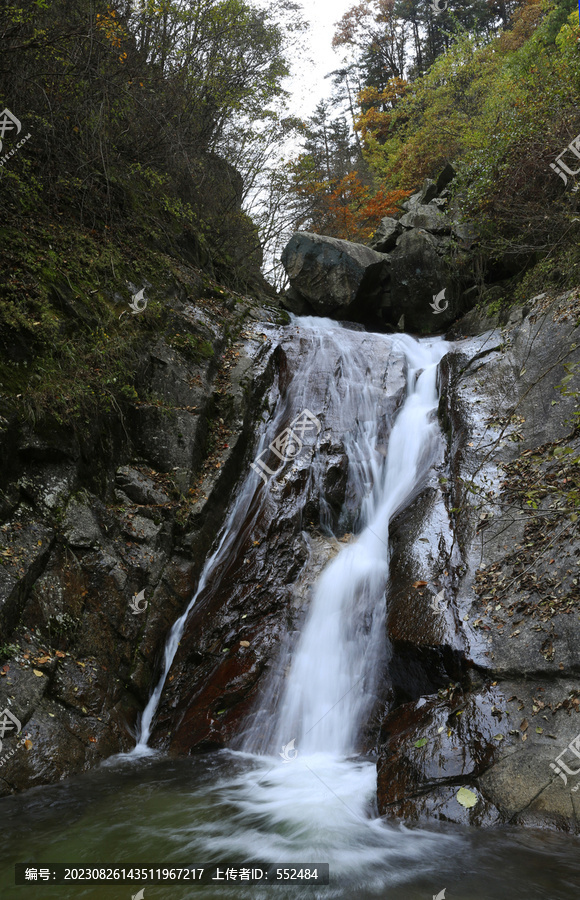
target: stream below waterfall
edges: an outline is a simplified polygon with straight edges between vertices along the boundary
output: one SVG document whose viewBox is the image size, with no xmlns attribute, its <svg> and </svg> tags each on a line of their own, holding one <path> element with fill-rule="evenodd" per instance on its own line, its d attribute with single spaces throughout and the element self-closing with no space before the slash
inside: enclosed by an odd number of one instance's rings
<svg viewBox="0 0 580 900">
<path fill-rule="evenodd" d="M 361 751 L 360 734 L 381 695 L 381 679 L 389 653 L 385 628 L 385 595 L 389 574 L 389 522 L 417 493 L 442 441 L 437 418 L 437 367 L 448 346 L 441 338 L 417 341 L 407 336 L 369 335 L 323 319 L 294 319 L 287 331 L 298 333 L 305 345 L 280 409 L 276 410 L 259 437 L 258 454 L 273 441 L 284 423 L 307 409 L 316 422 L 321 395 L 334 410 L 349 465 L 349 490 L 356 495 L 358 511 L 352 541 L 343 544 L 316 580 L 300 631 L 288 639 L 274 670 L 265 676 L 258 699 L 231 749 L 177 759 L 149 747 L 162 694 L 191 611 L 200 596 L 212 589 L 219 567 L 232 551 L 238 525 L 257 492 L 277 491 L 275 476 L 264 481 L 253 468 L 239 487 L 191 602 L 169 634 L 161 674 L 143 716 L 134 752 L 116 757 L 84 776 L 0 801 L 3 834 L 0 874 L 0 897 L 130 898 L 132 886 L 14 887 L 13 864 L 19 862 L 39 866 L 45 863 L 206 866 L 222 864 L 237 867 L 263 863 L 329 863 L 330 886 L 147 885 L 143 898 L 229 897 L 398 898 L 430 898 L 445 890 L 445 900 L 506 900 L 514 898 L 564 900 L 577 896 L 579 839 L 559 834 L 508 829 L 486 831 L 439 824 L 409 828 L 379 819 L 376 810 L 376 764 Z M 405 356 L 405 394 L 387 439 L 377 409 L 382 391 L 381 373 L 373 372 L 364 346 L 369 341 Z M 314 491 L 323 475 L 322 465 L 313 450 L 310 475 Z"/>
</svg>

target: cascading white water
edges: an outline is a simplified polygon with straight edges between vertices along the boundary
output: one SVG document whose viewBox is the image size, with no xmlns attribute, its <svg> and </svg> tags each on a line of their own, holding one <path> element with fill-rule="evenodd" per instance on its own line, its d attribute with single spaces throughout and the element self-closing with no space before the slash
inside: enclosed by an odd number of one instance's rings
<svg viewBox="0 0 580 900">
<path fill-rule="evenodd" d="M 384 649 L 385 589 L 388 573 L 389 521 L 418 488 L 438 435 L 438 426 L 431 416 L 438 400 L 436 381 L 437 365 L 447 347 L 441 340 L 419 343 L 403 335 L 398 340 L 408 359 L 407 397 L 391 432 L 386 459 L 375 467 L 378 485 L 365 499 L 363 514 L 363 530 L 355 542 L 345 547 L 324 571 L 316 587 L 311 610 L 293 659 L 279 711 L 278 742 L 286 743 L 292 737 L 302 753 L 327 752 L 339 757 L 353 753 L 359 729 L 373 702 L 379 660 Z M 369 399 L 363 396 L 359 399 L 363 405 Z"/>
<path fill-rule="evenodd" d="M 343 547 L 319 578 L 302 634 L 291 655 L 291 666 L 273 716 L 272 696 L 262 711 L 261 730 L 266 717 L 269 754 L 255 752 L 263 746 L 250 722 L 240 752 L 229 751 L 244 770 L 216 786 L 229 817 L 191 824 L 189 829 L 213 857 L 225 854 L 265 860 L 330 862 L 333 872 L 359 879 L 363 869 L 369 891 L 375 881 L 393 883 L 402 877 L 397 867 L 410 863 L 416 873 L 422 869 L 424 853 L 432 856 L 441 840 L 453 840 L 424 832 L 393 829 L 373 814 L 376 780 L 375 764 L 355 757 L 359 732 L 373 706 L 386 652 L 385 591 L 388 579 L 389 522 L 419 489 L 440 436 L 434 411 L 437 404 L 436 367 L 448 347 L 440 338 L 418 342 L 408 336 L 380 336 L 351 331 L 325 319 L 295 319 L 293 324 L 302 342 L 300 359 L 281 406 L 262 436 L 258 453 L 275 437 L 282 424 L 306 407 L 316 414 L 328 409 L 335 436 L 340 435 L 348 461 L 348 486 L 360 505 L 356 539 Z M 163 673 L 143 715 L 139 740 L 133 754 L 147 754 L 151 725 L 190 610 L 207 584 L 219 577 L 219 564 L 236 548 L 236 524 L 246 515 L 257 489 L 263 492 L 253 518 L 255 522 L 268 491 L 278 490 L 274 479 L 265 487 L 252 471 L 236 495 L 216 549 L 204 566 L 197 592 L 171 631 L 166 646 Z M 384 400 L 388 366 L 402 353 L 406 359 L 406 397 L 388 437 Z M 324 463 L 315 454 L 310 463 L 311 488 L 322 490 Z M 369 345 L 372 359 L 382 358 L 379 373 L 369 364 Z M 207 798 L 208 807 L 215 803 L 215 784 Z M 294 752 L 280 753 L 292 740 Z"/>
</svg>

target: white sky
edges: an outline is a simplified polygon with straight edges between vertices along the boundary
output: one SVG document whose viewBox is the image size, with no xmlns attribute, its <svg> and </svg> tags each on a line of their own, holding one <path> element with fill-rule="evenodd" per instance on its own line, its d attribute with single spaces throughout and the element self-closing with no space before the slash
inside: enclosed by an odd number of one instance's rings
<svg viewBox="0 0 580 900">
<path fill-rule="evenodd" d="M 332 88 L 332 79 L 324 79 L 327 74 L 340 66 L 342 54 L 334 51 L 331 44 L 335 31 L 335 25 L 347 10 L 356 4 L 358 0 L 300 0 L 304 10 L 304 18 L 310 22 L 311 26 L 305 37 L 307 58 L 302 60 L 293 66 L 293 76 L 285 86 L 292 94 L 291 107 L 292 113 L 305 119 L 313 113 L 318 102 L 330 95 Z"/>
</svg>

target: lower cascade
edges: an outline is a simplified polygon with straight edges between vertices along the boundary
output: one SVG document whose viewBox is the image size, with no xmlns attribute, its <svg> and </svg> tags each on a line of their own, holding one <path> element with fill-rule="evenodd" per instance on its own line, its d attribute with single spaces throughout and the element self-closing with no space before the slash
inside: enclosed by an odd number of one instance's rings
<svg viewBox="0 0 580 900">
<path fill-rule="evenodd" d="M 388 654 L 385 631 L 385 589 L 389 577 L 389 521 L 418 492 L 440 438 L 435 412 L 438 403 L 437 367 L 448 346 L 441 338 L 417 341 L 408 336 L 369 335 L 343 328 L 331 320 L 304 318 L 293 321 L 309 345 L 289 388 L 286 403 L 294 411 L 316 408 L 317 398 L 308 393 L 311 385 L 329 395 L 342 424 L 351 477 L 358 493 L 357 535 L 326 567 L 314 587 L 311 605 L 298 642 L 279 658 L 278 671 L 273 673 L 233 750 L 225 751 L 236 759 L 237 774 L 207 789 L 231 810 L 230 818 L 206 823 L 200 836 L 208 852 L 282 861 L 330 862 L 332 870 L 360 879 L 364 867 L 372 881 L 373 867 L 389 870 L 388 881 L 397 882 L 401 860 L 411 860 L 416 874 L 425 853 L 430 857 L 441 842 L 458 839 L 416 830 L 410 833 L 384 824 L 375 811 L 376 764 L 357 754 L 357 742 L 376 701 L 379 680 Z M 265 484 L 252 470 L 238 492 L 215 550 L 205 565 L 197 592 L 168 637 L 162 674 L 145 710 L 134 755 L 146 755 L 154 716 L 190 611 L 230 549 L 238 518 L 256 492 L 276 490 L 274 478 Z M 383 343 L 385 361 L 394 353 L 405 355 L 406 395 L 389 435 L 387 451 L 381 443 L 385 424 L 377 413 L 377 384 L 363 347 L 365 338 Z M 341 364 L 327 372 L 327 385 L 308 381 L 314 355 L 320 372 L 321 358 L 334 367 L 337 354 Z M 259 444 L 265 447 L 279 431 L 279 415 L 274 416 Z"/>
</svg>

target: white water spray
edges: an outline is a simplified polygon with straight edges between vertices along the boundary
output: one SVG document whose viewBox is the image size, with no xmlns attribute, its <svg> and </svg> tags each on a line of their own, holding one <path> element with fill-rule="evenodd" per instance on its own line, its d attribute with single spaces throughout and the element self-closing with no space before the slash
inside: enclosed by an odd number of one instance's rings
<svg viewBox="0 0 580 900">
<path fill-rule="evenodd" d="M 278 742 L 294 738 L 301 753 L 325 752 L 341 757 L 354 753 L 357 736 L 374 702 L 376 684 L 385 647 L 385 589 L 388 576 L 388 552 L 389 522 L 419 488 L 438 438 L 438 426 L 433 416 L 438 400 L 436 381 L 437 364 L 447 348 L 442 341 L 417 342 L 404 336 L 400 340 L 408 359 L 407 397 L 392 429 L 386 458 L 381 466 L 375 463 L 379 489 L 369 492 L 363 511 L 365 527 L 355 542 L 346 546 L 324 571 L 316 587 L 311 610 L 293 659 L 279 711 Z"/>
<path fill-rule="evenodd" d="M 255 753 L 263 745 L 250 724 L 240 752 L 232 754 L 244 770 L 217 785 L 219 797 L 231 814 L 189 827 L 211 855 L 233 854 L 249 859 L 330 861 L 333 872 L 358 880 L 364 870 L 366 887 L 398 881 L 409 863 L 417 873 L 445 838 L 416 830 L 412 832 L 389 827 L 375 814 L 376 772 L 374 763 L 354 757 L 360 732 L 377 698 L 378 681 L 383 675 L 386 647 L 385 622 L 385 591 L 388 581 L 390 520 L 420 488 L 440 439 L 435 413 L 438 400 L 436 381 L 437 366 L 448 347 L 440 338 L 418 342 L 407 336 L 379 336 L 346 330 L 325 319 L 294 320 L 301 338 L 308 340 L 286 398 L 286 419 L 306 407 L 316 413 L 327 408 L 337 437 L 339 429 L 349 465 L 349 487 L 360 503 L 359 535 L 342 549 L 320 576 L 274 717 L 271 698 L 254 720 L 268 718 L 268 755 Z M 142 717 L 140 738 L 133 753 L 145 754 L 155 712 L 189 614 L 198 597 L 235 546 L 236 524 L 245 515 L 255 494 L 258 476 L 251 473 L 236 496 L 216 549 L 202 570 L 199 587 L 183 615 L 173 626 L 166 645 L 163 672 Z M 386 454 L 385 385 L 394 346 L 407 357 L 406 397 L 389 436 Z M 315 491 L 323 483 L 324 461 L 315 456 L 310 469 Z M 259 453 L 279 430 L 281 412 L 262 436 Z M 372 371 L 367 350 L 376 362 L 378 341 L 385 372 Z M 298 754 L 280 758 L 280 751 L 293 740 Z M 208 807 L 215 803 L 215 785 L 208 791 Z M 277 490 L 273 480 L 263 491 Z"/>
</svg>

